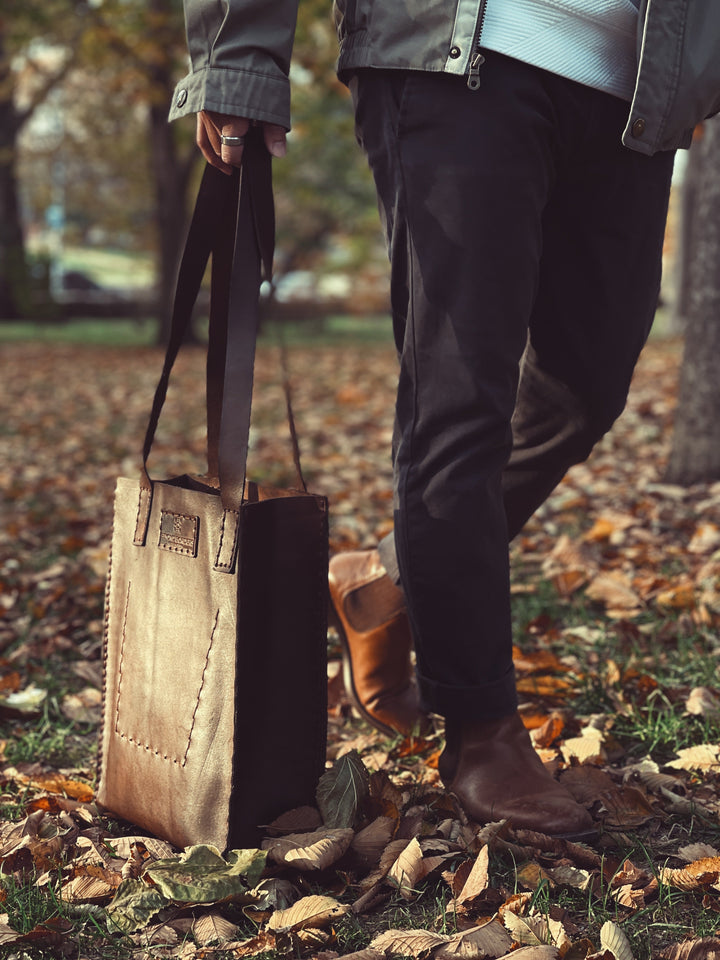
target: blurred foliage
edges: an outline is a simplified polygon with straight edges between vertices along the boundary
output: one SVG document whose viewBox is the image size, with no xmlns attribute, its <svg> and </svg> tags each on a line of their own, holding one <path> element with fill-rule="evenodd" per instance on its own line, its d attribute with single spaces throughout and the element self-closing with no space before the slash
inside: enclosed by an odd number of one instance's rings
<svg viewBox="0 0 720 960">
<path fill-rule="evenodd" d="M 370 268 L 380 260 L 384 271 L 386 258 L 379 228 L 374 188 L 365 158 L 355 142 L 353 113 L 348 91 L 336 78 L 337 43 L 328 0 L 305 0 L 300 3 L 292 70 L 292 123 L 287 161 L 274 165 L 278 212 L 278 244 L 281 256 L 279 269 L 314 268 L 321 264 L 347 269 Z"/>
<path fill-rule="evenodd" d="M 167 112 L 171 87 L 188 69 L 181 0 L 102 0 L 90 4 L 76 0 L 5 0 L 0 18 L 0 45 L 4 38 L 11 93 L 17 110 L 27 111 L 17 153 L 24 231 L 36 250 L 48 247 L 47 211 L 62 211 L 64 243 L 115 246 L 157 254 L 161 234 L 157 223 L 163 219 L 158 198 L 157 114 Z M 370 276 L 385 273 L 385 254 L 378 226 L 373 184 L 364 159 L 354 140 L 352 110 L 347 91 L 334 76 L 337 47 L 329 0 L 305 0 L 300 5 L 293 71 L 293 122 L 287 159 L 274 164 L 278 214 L 278 273 L 293 269 L 356 271 L 371 261 Z M 176 178 L 178 203 L 189 209 L 202 160 L 194 145 L 194 123 L 189 119 L 172 124 L 173 149 L 180 169 Z"/>
</svg>

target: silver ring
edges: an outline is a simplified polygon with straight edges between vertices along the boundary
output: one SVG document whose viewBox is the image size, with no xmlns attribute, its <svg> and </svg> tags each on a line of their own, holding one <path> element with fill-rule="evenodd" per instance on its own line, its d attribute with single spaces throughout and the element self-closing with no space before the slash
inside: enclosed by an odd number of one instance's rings
<svg viewBox="0 0 720 960">
<path fill-rule="evenodd" d="M 245 136 L 237 136 L 239 137 L 221 135 L 220 140 L 222 145 L 234 147 L 235 146 L 240 146 L 244 145 L 245 141 Z"/>
</svg>

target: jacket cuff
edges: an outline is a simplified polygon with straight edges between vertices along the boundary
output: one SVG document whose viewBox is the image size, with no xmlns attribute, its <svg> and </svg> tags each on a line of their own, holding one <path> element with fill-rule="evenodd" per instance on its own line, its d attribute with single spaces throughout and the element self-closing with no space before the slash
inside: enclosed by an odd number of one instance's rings
<svg viewBox="0 0 720 960">
<path fill-rule="evenodd" d="M 169 115 L 171 121 L 189 114 L 205 110 L 277 124 L 290 130 L 290 87 L 288 79 L 283 75 L 275 76 L 250 70 L 237 70 L 209 66 L 199 71 L 192 72 L 179 82 L 174 93 Z"/>
</svg>

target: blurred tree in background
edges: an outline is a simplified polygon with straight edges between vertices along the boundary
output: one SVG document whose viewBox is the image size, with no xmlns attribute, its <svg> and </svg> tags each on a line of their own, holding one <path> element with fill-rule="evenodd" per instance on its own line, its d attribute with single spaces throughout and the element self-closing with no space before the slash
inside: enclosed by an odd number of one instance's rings
<svg viewBox="0 0 720 960">
<path fill-rule="evenodd" d="M 187 70 L 187 58 L 181 0 L 5 0 L 0 18 L 0 267 L 0 318 L 31 316 L 26 248 L 44 249 L 57 271 L 62 269 L 63 245 L 116 248 L 149 253 L 155 259 L 155 290 L 161 340 L 167 331 L 177 262 L 192 198 L 202 162 L 194 143 L 194 118 L 168 125 L 167 114 L 174 85 Z M 287 160 L 275 163 L 278 228 L 277 275 L 296 270 L 341 274 L 359 311 L 367 305 L 375 275 L 383 277 L 386 271 L 370 174 L 355 141 L 347 90 L 335 79 L 336 42 L 329 0 L 304 0 L 300 7 L 293 71 L 293 123 Z"/>
<path fill-rule="evenodd" d="M 22 316 L 30 310 L 30 284 L 23 232 L 18 185 L 18 139 L 21 131 L 36 111 L 62 82 L 76 61 L 78 46 L 84 27 L 84 5 L 67 0 L 4 0 L 0 16 L 0 319 Z M 54 49 L 54 57 L 43 55 L 50 49 Z"/>
<path fill-rule="evenodd" d="M 377 277 L 387 274 L 387 259 L 381 239 L 374 186 L 364 155 L 355 141 L 353 115 L 347 90 L 336 78 L 337 39 L 331 17 L 329 0 L 304 0 L 300 5 L 291 73 L 292 87 L 292 122 L 287 159 L 274 165 L 278 230 L 277 272 L 281 275 L 300 269 L 336 271 L 353 278 L 348 306 L 359 313 L 377 308 Z"/>
<path fill-rule="evenodd" d="M 720 115 L 705 122 L 697 134 L 691 150 L 686 174 L 683 242 L 682 247 L 684 286 L 680 299 L 684 323 L 684 349 L 672 447 L 665 478 L 669 482 L 684 485 L 720 480 Z"/>
</svg>

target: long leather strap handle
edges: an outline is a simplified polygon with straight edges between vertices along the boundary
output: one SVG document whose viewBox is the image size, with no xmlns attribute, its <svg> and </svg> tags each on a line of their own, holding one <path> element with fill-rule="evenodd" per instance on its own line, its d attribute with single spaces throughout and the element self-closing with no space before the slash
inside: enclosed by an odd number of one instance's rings
<svg viewBox="0 0 720 960">
<path fill-rule="evenodd" d="M 168 387 L 170 373 L 187 330 L 210 252 L 213 262 L 207 384 L 209 474 L 219 476 L 221 498 L 225 513 L 220 549 L 215 566 L 229 571 L 233 567 L 237 542 L 239 513 L 244 489 L 250 420 L 255 344 L 258 324 L 261 265 L 270 277 L 274 238 L 274 221 L 270 160 L 259 129 L 251 128 L 245 145 L 242 172 L 229 177 L 208 165 L 202 180 L 180 268 L 173 310 L 171 333 L 161 377 L 157 386 L 144 442 L 138 510 L 134 543 L 141 546 L 145 543 L 152 499 L 152 483 L 146 466 Z"/>
</svg>

